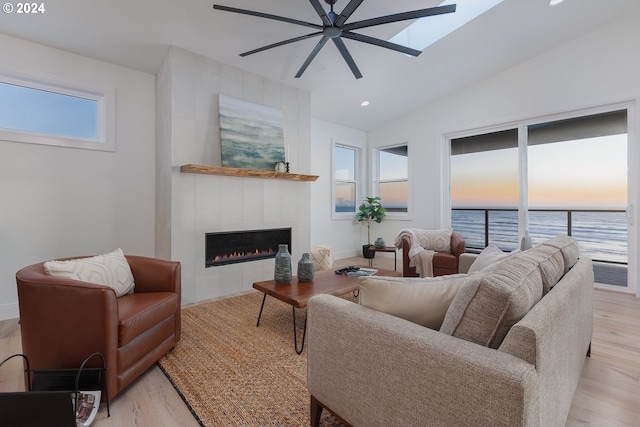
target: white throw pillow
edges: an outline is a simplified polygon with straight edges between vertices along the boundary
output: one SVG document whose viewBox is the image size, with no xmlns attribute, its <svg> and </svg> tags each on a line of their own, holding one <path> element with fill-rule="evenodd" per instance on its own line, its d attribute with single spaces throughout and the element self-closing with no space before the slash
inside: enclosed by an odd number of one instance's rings
<svg viewBox="0 0 640 427">
<path fill-rule="evenodd" d="M 438 252 L 451 252 L 451 238 L 452 230 L 450 229 L 427 230 L 419 229 L 413 229 L 419 241 L 420 246 L 425 249 L 432 250 Z"/>
<path fill-rule="evenodd" d="M 44 263 L 44 267 L 46 274 L 53 276 L 62 277 L 108 286 L 114 289 L 118 297 L 122 296 L 128 293 L 132 293 L 135 285 L 134 280 L 130 267 L 122 250 L 118 249 L 110 253 L 87 258 L 62 261 L 49 261 Z"/>
<path fill-rule="evenodd" d="M 477 272 L 493 264 L 505 259 L 514 252 L 510 253 L 504 252 L 500 249 L 493 245 L 489 245 L 480 253 L 476 259 L 469 268 L 467 273 L 470 274 Z"/>
<path fill-rule="evenodd" d="M 467 280 L 467 273 L 434 277 L 415 278 L 372 276 L 360 278 L 359 302 L 363 306 L 387 313 L 435 330 L 439 330 L 450 304 L 458 291 Z"/>
</svg>

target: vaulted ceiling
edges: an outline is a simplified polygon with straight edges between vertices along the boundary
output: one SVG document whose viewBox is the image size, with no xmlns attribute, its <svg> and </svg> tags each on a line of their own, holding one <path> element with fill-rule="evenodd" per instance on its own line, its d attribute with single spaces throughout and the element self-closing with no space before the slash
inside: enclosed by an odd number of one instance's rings
<svg viewBox="0 0 640 427">
<path fill-rule="evenodd" d="M 507 0 L 428 48 L 416 59 L 393 51 L 345 39 L 345 43 L 364 77 L 356 80 L 336 48 L 330 43 L 323 48 L 300 79 L 294 76 L 317 42 L 315 38 L 283 46 L 242 58 L 237 54 L 259 47 L 312 32 L 301 26 L 212 9 L 214 3 L 262 12 L 320 24 L 318 16 L 309 2 L 304 0 L 56 0 L 45 2 L 45 13 L 35 15 L 0 14 L 0 33 L 39 43 L 149 73 L 155 73 L 170 46 L 176 46 L 213 59 L 310 92 L 312 103 L 312 117 L 363 130 L 368 130 L 446 95 L 456 91 L 623 17 L 640 13 L 640 0 L 565 0 L 560 6 L 548 7 L 548 0 Z M 440 0 L 365 0 L 348 21 L 361 20 L 389 14 L 437 6 Z M 388 40 L 412 21 L 407 21 L 358 30 L 363 34 Z M 334 7 L 338 13 L 345 7 L 349 0 L 339 0 Z M 366 109 L 359 105 L 366 99 L 371 103 Z"/>
</svg>

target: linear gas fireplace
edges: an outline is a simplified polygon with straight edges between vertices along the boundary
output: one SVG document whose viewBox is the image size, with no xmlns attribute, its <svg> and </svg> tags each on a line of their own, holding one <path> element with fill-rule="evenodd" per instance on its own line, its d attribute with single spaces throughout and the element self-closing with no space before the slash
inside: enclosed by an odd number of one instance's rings
<svg viewBox="0 0 640 427">
<path fill-rule="evenodd" d="M 209 267 L 237 263 L 252 261 L 270 258 L 274 258 L 277 252 L 279 244 L 287 244 L 291 253 L 291 228 L 281 228 L 279 229 L 271 229 L 227 232 L 211 233 L 206 233 L 205 238 L 205 267 Z"/>
</svg>

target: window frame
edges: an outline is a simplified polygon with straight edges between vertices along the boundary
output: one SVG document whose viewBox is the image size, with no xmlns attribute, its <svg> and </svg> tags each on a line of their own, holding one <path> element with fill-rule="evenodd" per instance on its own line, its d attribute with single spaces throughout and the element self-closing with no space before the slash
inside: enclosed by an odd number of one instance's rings
<svg viewBox="0 0 640 427">
<path fill-rule="evenodd" d="M 380 183 L 385 182 L 399 182 L 404 180 L 380 180 L 380 151 L 403 146 L 407 146 L 407 212 L 391 212 L 387 211 L 386 215 L 386 219 L 412 220 L 412 191 L 411 176 L 410 145 L 408 141 L 404 140 L 379 146 L 372 148 L 371 153 L 372 187 L 372 191 L 375 196 L 380 196 Z"/>
<path fill-rule="evenodd" d="M 362 156 L 362 148 L 355 145 L 332 140 L 331 165 L 331 214 L 332 220 L 353 220 L 358 208 L 362 195 L 360 172 L 360 164 Z M 335 176 L 336 174 L 336 148 L 338 147 L 353 150 L 355 155 L 354 162 L 354 179 L 353 183 L 355 184 L 355 203 L 354 212 L 336 212 L 336 184 L 342 182 L 353 182 L 346 180 L 337 180 Z"/>
<path fill-rule="evenodd" d="M 68 81 L 55 80 L 47 77 L 29 76 L 8 72 L 0 70 L 0 82 L 46 92 L 91 100 L 97 103 L 96 117 L 97 121 L 97 134 L 95 139 L 83 138 L 23 130 L 0 128 L 0 140 L 54 146 L 113 152 L 115 151 L 115 89 L 111 88 L 85 87 Z"/>
</svg>

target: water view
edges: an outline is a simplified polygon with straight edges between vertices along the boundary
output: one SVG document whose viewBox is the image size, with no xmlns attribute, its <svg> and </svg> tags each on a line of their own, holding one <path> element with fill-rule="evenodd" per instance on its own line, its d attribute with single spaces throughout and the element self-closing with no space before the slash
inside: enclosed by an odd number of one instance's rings
<svg viewBox="0 0 640 427">
<path fill-rule="evenodd" d="M 577 239 L 580 245 L 581 254 L 590 257 L 594 260 L 618 263 L 627 263 L 627 219 L 624 211 L 609 212 L 597 211 L 571 211 L 571 235 Z M 517 210 L 489 210 L 489 243 L 494 245 L 505 251 L 510 251 L 519 247 Z M 569 234 L 568 229 L 568 216 L 567 211 L 529 211 L 529 232 L 534 245 L 556 236 Z M 480 249 L 485 247 L 485 209 L 452 209 L 452 228 L 463 235 L 468 248 L 476 248 Z"/>
</svg>

